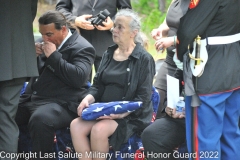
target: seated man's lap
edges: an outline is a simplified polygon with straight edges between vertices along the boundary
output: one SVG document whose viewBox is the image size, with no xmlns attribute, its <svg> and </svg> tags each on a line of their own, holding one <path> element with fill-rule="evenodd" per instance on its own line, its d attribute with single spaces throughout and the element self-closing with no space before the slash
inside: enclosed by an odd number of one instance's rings
<svg viewBox="0 0 240 160">
<path fill-rule="evenodd" d="M 185 142 L 185 134 L 184 119 L 175 119 L 168 117 L 165 117 L 158 119 L 153 123 L 147 127 L 144 131 L 142 135 L 142 139 L 144 147 L 145 149 L 149 148 L 146 146 L 151 146 L 150 148 L 159 152 L 160 152 L 160 147 L 164 152 L 164 150 L 168 149 L 167 150 L 171 151 L 177 147 L 181 144 Z"/>
<path fill-rule="evenodd" d="M 30 103 L 26 102 L 28 103 L 23 104 L 18 107 L 18 110 L 16 115 L 16 119 L 15 119 L 18 125 L 22 125 L 32 123 L 36 123 L 41 122 L 54 126 L 55 129 L 59 129 L 64 127 L 68 127 L 73 119 L 77 117 L 77 114 L 71 111 L 66 107 L 68 106 L 62 106 L 56 103 L 52 103 L 48 102 L 39 104 L 35 103 Z"/>
</svg>

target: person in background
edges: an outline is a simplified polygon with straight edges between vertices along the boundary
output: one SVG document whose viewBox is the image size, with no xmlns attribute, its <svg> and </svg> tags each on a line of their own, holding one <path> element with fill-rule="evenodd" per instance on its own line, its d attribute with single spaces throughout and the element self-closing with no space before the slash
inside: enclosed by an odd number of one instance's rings
<svg viewBox="0 0 240 160">
<path fill-rule="evenodd" d="M 127 9 L 121 9 L 116 15 L 114 22 L 113 34 L 112 35 L 113 41 L 117 44 L 110 46 L 104 54 L 98 71 L 94 78 L 94 83 L 90 88 L 88 94 L 79 105 L 78 110 L 78 115 L 81 116 L 83 109 L 95 102 L 127 101 L 143 101 L 142 107 L 132 112 L 128 112 L 120 114 L 112 114 L 109 116 L 103 116 L 94 121 L 87 121 L 83 120 L 79 117 L 72 121 L 70 128 L 73 144 L 76 152 L 83 153 L 93 151 L 104 153 L 108 153 L 110 144 L 115 151 L 119 151 L 121 144 L 126 142 L 131 135 L 136 132 L 141 132 L 145 127 L 149 125 L 152 117 L 152 104 L 151 100 L 153 79 L 155 72 L 155 65 L 153 57 L 144 49 L 140 33 L 140 20 L 137 14 L 131 10 Z M 83 157 L 84 160 L 87 157 Z"/>
<path fill-rule="evenodd" d="M 33 28 L 32 24 L 34 19 L 36 15 L 37 7 L 37 0 L 27 0 L 23 1 L 15 0 L 10 1 L 0 1 L 0 28 L 1 26 L 0 35 L 0 102 L 0 143 L 1 159 L 9 159 L 11 158 L 6 158 L 6 154 L 13 153 L 17 153 L 18 139 L 19 131 L 17 125 L 15 121 L 15 116 L 17 111 L 17 107 L 19 100 L 21 88 L 28 77 L 36 76 L 38 75 L 37 64 L 35 53 L 34 45 Z"/>
<path fill-rule="evenodd" d="M 159 10 L 160 11 L 163 13 L 167 12 L 166 11 L 166 0 L 158 0 L 158 4 Z"/>
<path fill-rule="evenodd" d="M 177 58 L 185 64 L 183 69 L 184 73 L 186 100 L 186 119 L 187 139 L 188 149 L 189 153 L 196 153 L 198 159 L 205 160 L 215 159 L 216 160 L 225 160 L 240 159 L 240 130 L 238 125 L 240 113 L 240 67 L 239 63 L 240 59 L 240 21 L 232 17 L 240 14 L 240 0 L 216 0 L 212 1 L 206 0 L 191 0 L 189 10 L 181 20 L 177 35 L 178 39 L 177 52 Z M 202 63 L 206 62 L 202 69 L 203 73 L 193 75 L 196 71 L 194 67 L 190 68 L 188 63 L 190 59 L 188 46 L 192 44 L 193 40 L 199 36 L 201 40 L 200 45 L 200 58 L 199 67 Z M 208 55 L 208 61 L 201 56 L 206 54 Z M 190 157 L 192 160 L 194 157 Z"/>
<path fill-rule="evenodd" d="M 167 156 L 160 156 L 156 159 L 168 159 L 170 160 L 175 159 L 173 153 L 175 149 L 185 142 L 186 137 L 185 118 L 185 114 L 176 113 L 176 110 L 169 107 L 167 107 L 167 99 L 166 95 L 167 87 L 166 75 L 169 75 L 179 79 L 180 83 L 179 89 L 180 91 L 179 96 L 182 92 L 182 86 L 181 82 L 183 79 L 182 70 L 178 69 L 173 60 L 174 53 L 173 49 L 175 49 L 176 37 L 177 30 L 180 22 L 180 18 L 187 12 L 190 0 L 173 0 L 168 10 L 165 21 L 161 24 L 159 28 L 152 31 L 152 36 L 156 41 L 155 46 L 157 50 L 163 52 L 164 49 L 167 49 L 167 55 L 166 59 L 161 67 L 158 72 L 154 85 L 160 93 L 160 97 L 161 99 L 156 118 L 158 118 L 142 132 L 141 138 L 143 143 L 144 151 L 146 158 L 150 160 L 156 158 L 147 154 L 149 153 L 153 153 L 160 154 L 158 153 L 167 154 Z"/>
<path fill-rule="evenodd" d="M 166 76 L 167 74 L 176 78 L 179 79 L 180 85 L 180 93 L 182 89 L 181 85 L 182 86 L 181 82 L 183 81 L 183 77 L 182 70 L 178 69 L 173 59 L 175 52 L 176 39 L 176 35 L 180 21 L 180 18 L 187 12 L 190 0 L 173 0 L 169 7 L 165 20 L 159 27 L 160 28 L 155 29 L 151 32 L 152 36 L 156 41 L 155 46 L 158 51 L 163 52 L 166 48 L 167 54 L 166 58 L 165 60 L 161 66 L 156 77 L 156 79 L 154 83 L 154 87 L 159 91 L 160 97 L 160 102 L 157 115 L 156 114 L 156 118 L 159 118 L 165 115 L 165 113 L 162 113 L 166 99 L 167 83 Z"/>
<path fill-rule="evenodd" d="M 56 6 L 56 9 L 64 14 L 68 20 L 75 24 L 80 30 L 80 34 L 90 42 L 94 47 L 96 51 L 96 55 L 94 63 L 95 70 L 95 74 L 96 73 L 99 67 L 102 56 L 104 52 L 107 48 L 108 47 L 113 44 L 111 29 L 113 26 L 113 22 L 115 15 L 119 9 L 127 8 L 132 9 L 131 5 L 130 0 L 87 0 L 83 1 L 67 0 L 59 0 Z M 105 10 L 103 9 L 107 9 L 110 13 L 109 17 L 107 17 L 106 21 L 103 22 L 102 25 L 92 25 L 90 21 L 88 21 L 88 19 L 95 15 L 97 15 L 99 12 Z M 92 79 L 92 72 L 89 79 L 90 83 Z"/>
<path fill-rule="evenodd" d="M 53 154 L 53 145 L 55 130 L 66 127 L 69 127 L 71 121 L 77 117 L 77 108 L 86 93 L 88 88 L 87 81 L 94 60 L 95 52 L 93 46 L 76 31 L 72 33 L 69 28 L 69 26 L 63 14 L 57 11 L 49 11 L 42 14 L 38 20 L 39 24 L 39 31 L 42 35 L 43 43 L 37 43 L 35 44 L 38 63 L 38 67 L 40 76 L 31 78 L 24 93 L 21 97 L 16 117 L 16 121 L 19 126 L 28 124 L 28 128 L 30 133 L 32 144 L 32 152 L 37 153 L 37 159 L 43 159 L 44 154 Z"/>
</svg>

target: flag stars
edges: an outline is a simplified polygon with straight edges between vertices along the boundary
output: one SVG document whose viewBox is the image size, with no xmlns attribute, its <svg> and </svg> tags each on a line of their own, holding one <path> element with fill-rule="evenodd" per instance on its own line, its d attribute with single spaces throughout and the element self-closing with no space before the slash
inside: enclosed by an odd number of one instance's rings
<svg viewBox="0 0 240 160">
<path fill-rule="evenodd" d="M 81 111 L 84 112 L 85 112 L 89 109 L 87 108 L 86 108 Z"/>
<path fill-rule="evenodd" d="M 142 104 L 142 102 L 138 102 L 138 105 L 141 106 Z"/>
<path fill-rule="evenodd" d="M 101 110 L 105 107 L 98 107 L 94 110 L 92 111 L 94 112 L 98 112 L 103 111 Z"/>
<path fill-rule="evenodd" d="M 128 148 L 128 150 L 131 150 L 131 145 L 129 145 Z"/>
<path fill-rule="evenodd" d="M 114 106 L 115 110 L 115 112 L 118 108 L 122 108 L 122 106 L 118 105 L 117 105 Z"/>
</svg>

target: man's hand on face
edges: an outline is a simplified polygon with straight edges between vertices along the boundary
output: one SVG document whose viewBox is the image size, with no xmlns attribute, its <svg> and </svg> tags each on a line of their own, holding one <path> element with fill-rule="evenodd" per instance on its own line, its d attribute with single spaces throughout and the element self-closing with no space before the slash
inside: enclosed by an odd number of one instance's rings
<svg viewBox="0 0 240 160">
<path fill-rule="evenodd" d="M 56 52 L 56 45 L 54 43 L 47 41 L 45 41 L 42 47 L 42 49 L 44 52 L 46 57 L 49 57 L 55 50 Z"/>
</svg>

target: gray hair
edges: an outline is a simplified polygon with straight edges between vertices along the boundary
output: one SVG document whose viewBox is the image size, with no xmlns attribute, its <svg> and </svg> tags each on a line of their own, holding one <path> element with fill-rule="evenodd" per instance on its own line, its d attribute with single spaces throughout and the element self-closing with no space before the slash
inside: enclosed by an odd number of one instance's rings
<svg viewBox="0 0 240 160">
<path fill-rule="evenodd" d="M 136 30 L 138 31 L 135 37 L 134 36 L 134 41 L 136 44 L 137 42 L 142 44 L 140 45 L 143 45 L 143 41 L 140 34 L 141 24 L 140 18 L 137 13 L 132 10 L 127 8 L 128 9 L 122 9 L 118 11 L 115 17 L 122 16 L 131 17 L 132 19 L 129 25 L 131 30 L 131 31 Z"/>
</svg>

